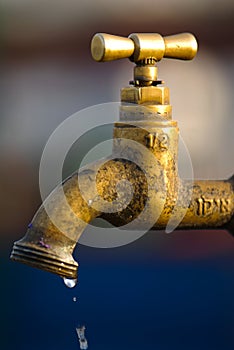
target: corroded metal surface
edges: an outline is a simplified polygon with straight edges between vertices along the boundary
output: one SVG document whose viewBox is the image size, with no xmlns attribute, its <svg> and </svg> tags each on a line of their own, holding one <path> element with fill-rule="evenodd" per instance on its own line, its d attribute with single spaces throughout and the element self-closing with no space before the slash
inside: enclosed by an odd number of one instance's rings
<svg viewBox="0 0 234 350">
<path fill-rule="evenodd" d="M 98 62 L 128 57 L 136 61 L 133 86 L 122 89 L 121 94 L 120 120 L 116 122 L 113 133 L 113 152 L 111 158 L 95 162 L 79 170 L 53 191 L 35 215 L 24 238 L 14 244 L 11 259 L 19 261 L 49 271 L 68 278 L 76 278 L 78 264 L 74 261 L 72 254 L 76 244 L 87 224 L 97 217 L 103 218 L 116 226 L 132 224 L 131 228 L 145 227 L 146 223 L 151 222 L 154 229 L 165 229 L 169 223 L 175 228 L 200 228 L 225 227 L 234 233 L 234 178 L 223 181 L 187 181 L 179 179 L 177 165 L 179 128 L 176 121 L 171 120 L 171 108 L 168 87 L 157 87 L 162 82 L 157 80 L 157 71 L 154 67 L 156 62 L 163 57 L 190 59 L 196 54 L 197 46 L 195 38 L 189 34 L 163 38 L 157 34 L 134 34 L 127 38 L 114 37 L 107 34 L 97 34 L 92 41 L 93 56 Z M 141 214 L 146 210 L 146 216 Z"/>
</svg>

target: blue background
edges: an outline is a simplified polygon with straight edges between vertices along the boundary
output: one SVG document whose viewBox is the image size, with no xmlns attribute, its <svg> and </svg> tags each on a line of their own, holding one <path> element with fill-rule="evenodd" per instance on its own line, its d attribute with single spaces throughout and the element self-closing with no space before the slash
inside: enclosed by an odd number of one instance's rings
<svg viewBox="0 0 234 350">
<path fill-rule="evenodd" d="M 208 350 L 220 349 L 229 350 L 234 349 L 234 305 L 233 300 L 234 290 L 233 267 L 234 261 L 233 252 L 202 257 L 197 243 L 198 251 L 195 255 L 189 245 L 188 250 L 194 257 L 188 257 L 179 245 L 186 242 L 186 235 L 199 241 L 206 234 L 210 243 L 212 237 L 232 242 L 232 238 L 224 231 L 201 231 L 179 232 L 168 236 L 159 232 L 151 231 L 135 242 L 126 246 L 113 249 L 97 249 L 78 245 L 74 256 L 79 262 L 79 284 L 73 289 L 68 289 L 58 276 L 10 261 L 8 246 L 1 253 L 1 342 L 4 350 L 17 349 L 21 350 L 80 349 L 75 330 L 76 325 L 85 325 L 89 349 L 119 349 L 152 349 L 167 350 L 171 349 Z M 77 301 L 72 301 L 75 296 Z M 201 244 L 207 244 L 205 240 Z"/>
</svg>

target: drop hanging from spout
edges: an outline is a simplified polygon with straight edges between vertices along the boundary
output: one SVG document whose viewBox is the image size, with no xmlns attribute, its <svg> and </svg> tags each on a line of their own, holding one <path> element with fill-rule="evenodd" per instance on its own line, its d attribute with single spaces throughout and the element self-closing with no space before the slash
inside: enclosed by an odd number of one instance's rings
<svg viewBox="0 0 234 350">
<path fill-rule="evenodd" d="M 71 279 L 64 277 L 63 278 L 64 284 L 69 288 L 74 288 L 77 284 L 77 279 Z"/>
</svg>

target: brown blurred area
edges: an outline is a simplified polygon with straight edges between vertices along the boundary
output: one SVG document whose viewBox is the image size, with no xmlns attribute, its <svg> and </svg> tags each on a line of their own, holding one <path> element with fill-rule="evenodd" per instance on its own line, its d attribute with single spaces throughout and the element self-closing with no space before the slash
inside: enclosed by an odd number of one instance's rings
<svg viewBox="0 0 234 350">
<path fill-rule="evenodd" d="M 174 119 L 178 120 L 182 136 L 190 152 L 196 178 L 228 178 L 234 171 L 234 120 L 233 116 L 234 102 L 233 96 L 234 64 L 234 41 L 233 37 L 234 9 L 234 2 L 230 0 L 158 0 L 128 0 L 122 1 L 92 0 L 40 0 L 0 0 L 0 31 L 1 53 L 0 104 L 1 108 L 0 121 L 0 177 L 1 208 L 0 213 L 0 233 L 3 243 L 10 244 L 24 234 L 27 225 L 41 202 L 38 183 L 38 174 L 40 158 L 45 143 L 55 128 L 70 115 L 81 109 L 95 104 L 119 100 L 119 91 L 132 77 L 132 63 L 123 61 L 99 64 L 91 60 L 89 45 L 92 37 L 97 31 L 126 36 L 134 32 L 157 32 L 163 35 L 168 35 L 188 31 L 194 33 L 199 43 L 199 53 L 193 62 L 162 61 L 159 65 L 159 74 L 171 91 Z M 197 232 L 192 234 L 180 233 L 173 243 L 178 246 L 177 254 L 196 255 L 194 246 L 205 254 L 229 251 L 234 249 L 233 240 L 226 232 L 212 231 L 212 233 Z"/>
</svg>

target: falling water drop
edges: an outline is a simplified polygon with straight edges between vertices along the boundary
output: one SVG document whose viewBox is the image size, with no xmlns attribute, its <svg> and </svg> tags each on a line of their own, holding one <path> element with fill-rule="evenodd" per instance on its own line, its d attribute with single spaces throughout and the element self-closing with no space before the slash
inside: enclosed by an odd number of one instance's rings
<svg viewBox="0 0 234 350">
<path fill-rule="evenodd" d="M 86 327 L 84 326 L 80 326 L 76 328 L 77 335 L 79 340 L 80 345 L 80 349 L 83 350 L 87 350 L 88 348 L 88 344 L 87 340 L 85 336 L 85 331 Z"/>
<path fill-rule="evenodd" d="M 69 288 L 73 288 L 75 287 L 77 283 L 77 279 L 75 279 L 63 278 L 64 284 Z"/>
<path fill-rule="evenodd" d="M 76 302 L 77 300 L 77 298 L 75 297 L 73 297 L 73 302 Z"/>
</svg>

